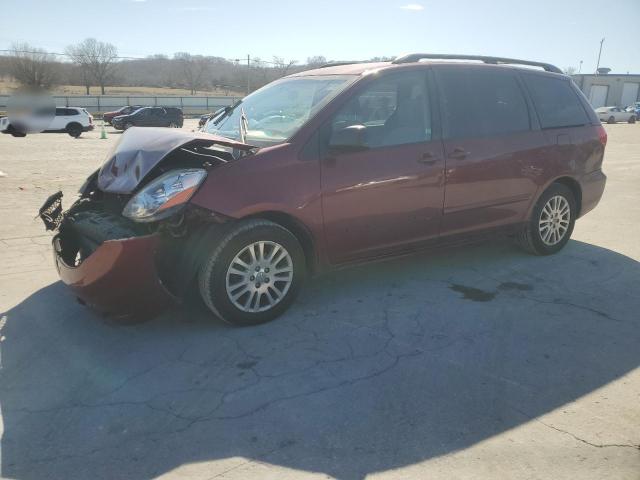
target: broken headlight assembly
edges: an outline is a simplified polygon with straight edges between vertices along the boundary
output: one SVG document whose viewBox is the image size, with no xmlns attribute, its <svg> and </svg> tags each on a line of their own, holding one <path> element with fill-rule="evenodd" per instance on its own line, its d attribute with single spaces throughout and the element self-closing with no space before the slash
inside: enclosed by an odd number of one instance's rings
<svg viewBox="0 0 640 480">
<path fill-rule="evenodd" d="M 170 216 L 183 207 L 193 195 L 206 177 L 207 173 L 204 169 L 184 169 L 170 171 L 152 181 L 130 199 L 123 211 L 124 216 L 137 222 L 153 222 Z"/>
</svg>

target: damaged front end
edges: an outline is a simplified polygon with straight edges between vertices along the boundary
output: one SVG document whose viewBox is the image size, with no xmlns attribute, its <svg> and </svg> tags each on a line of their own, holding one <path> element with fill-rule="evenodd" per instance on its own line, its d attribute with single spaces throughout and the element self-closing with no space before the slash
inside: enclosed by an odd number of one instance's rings
<svg viewBox="0 0 640 480">
<path fill-rule="evenodd" d="M 65 212 L 62 208 L 62 194 L 58 192 L 47 199 L 39 213 L 48 230 L 57 230 L 53 243 L 56 265 L 62 281 L 69 286 L 79 300 L 121 321 L 137 321 L 154 316 L 186 295 L 197 273 L 198 261 L 204 250 L 210 247 L 227 219 L 215 213 L 189 204 L 189 200 L 202 183 L 210 171 L 252 151 L 253 147 L 210 135 L 168 132 L 164 129 L 133 129 L 123 135 L 123 140 L 111 153 L 102 168 L 90 176 L 80 190 L 80 198 Z"/>
</svg>

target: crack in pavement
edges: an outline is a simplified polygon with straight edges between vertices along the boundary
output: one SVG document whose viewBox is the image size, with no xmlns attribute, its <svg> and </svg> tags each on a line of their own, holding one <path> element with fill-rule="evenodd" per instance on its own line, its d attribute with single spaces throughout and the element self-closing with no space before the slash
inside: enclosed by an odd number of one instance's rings
<svg viewBox="0 0 640 480">
<path fill-rule="evenodd" d="M 582 438 L 571 432 L 560 428 L 529 415 L 525 412 L 511 405 L 511 408 L 529 420 L 540 424 L 559 433 L 567 435 L 580 442 L 595 448 L 629 448 L 637 450 L 640 450 L 640 444 L 602 444 L 594 443 Z"/>
</svg>

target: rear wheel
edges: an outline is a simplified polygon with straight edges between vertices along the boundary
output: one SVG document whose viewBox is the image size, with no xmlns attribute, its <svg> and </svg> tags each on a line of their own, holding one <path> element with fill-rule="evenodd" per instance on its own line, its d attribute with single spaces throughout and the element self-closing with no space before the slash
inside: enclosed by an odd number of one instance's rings
<svg viewBox="0 0 640 480">
<path fill-rule="evenodd" d="M 174 122 L 170 122 L 172 123 L 169 123 L 168 127 L 171 128 L 178 128 L 178 125 Z"/>
<path fill-rule="evenodd" d="M 66 131 L 67 133 L 74 138 L 78 138 L 82 133 L 83 129 L 82 125 L 81 125 L 77 123 L 72 123 L 68 125 L 67 124 Z"/>
<path fill-rule="evenodd" d="M 556 183 L 552 185 L 543 193 L 533 209 L 530 220 L 518 235 L 518 240 L 521 246 L 529 252 L 538 255 L 547 255 L 556 253 L 564 247 L 570 238 L 574 226 L 577 213 L 576 202 L 573 192 L 564 185 Z"/>
<path fill-rule="evenodd" d="M 628 122 L 632 124 L 636 123 L 636 117 L 634 116 L 632 116 L 630 117 Z"/>
<path fill-rule="evenodd" d="M 610 116 L 607 121 L 607 123 L 611 124 L 616 123 L 616 121 L 614 116 Z"/>
<path fill-rule="evenodd" d="M 305 260 L 303 251 L 296 237 L 289 231 L 277 224 L 266 220 L 255 219 L 239 223 L 220 241 L 203 262 L 198 275 L 199 287 L 202 298 L 211 311 L 227 322 L 234 325 L 255 325 L 273 320 L 285 311 L 295 299 L 305 276 Z"/>
</svg>

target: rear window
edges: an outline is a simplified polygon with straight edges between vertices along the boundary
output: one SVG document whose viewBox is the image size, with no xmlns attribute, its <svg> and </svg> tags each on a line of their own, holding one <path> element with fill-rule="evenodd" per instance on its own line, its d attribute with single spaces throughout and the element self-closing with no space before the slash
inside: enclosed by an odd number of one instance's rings
<svg viewBox="0 0 640 480">
<path fill-rule="evenodd" d="M 567 80 L 540 75 L 525 74 L 524 77 L 537 111 L 542 129 L 579 126 L 591 123 L 576 93 Z"/>
<path fill-rule="evenodd" d="M 445 121 L 445 138 L 472 138 L 502 135 L 530 130 L 530 122 L 528 108 L 520 86 L 513 73 L 506 71 L 487 69 L 442 68 L 437 70 L 438 83 L 442 92 L 443 108 L 443 117 Z"/>
<path fill-rule="evenodd" d="M 68 108 L 56 108 L 56 116 L 69 116 L 78 115 L 78 111 L 76 109 Z"/>
</svg>

